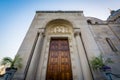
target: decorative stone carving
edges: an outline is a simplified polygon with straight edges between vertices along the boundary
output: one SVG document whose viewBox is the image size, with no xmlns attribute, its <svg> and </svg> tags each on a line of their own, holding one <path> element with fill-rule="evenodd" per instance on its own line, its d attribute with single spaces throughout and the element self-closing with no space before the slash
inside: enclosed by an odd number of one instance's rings
<svg viewBox="0 0 120 80">
<path fill-rule="evenodd" d="M 49 33 L 69 33 L 70 32 L 69 28 L 61 25 L 53 27 L 51 27 L 49 31 Z"/>
<path fill-rule="evenodd" d="M 74 32 L 74 35 L 75 37 L 81 33 L 79 32 Z"/>
<path fill-rule="evenodd" d="M 44 37 L 45 37 L 44 29 L 38 29 L 38 33 Z"/>
</svg>

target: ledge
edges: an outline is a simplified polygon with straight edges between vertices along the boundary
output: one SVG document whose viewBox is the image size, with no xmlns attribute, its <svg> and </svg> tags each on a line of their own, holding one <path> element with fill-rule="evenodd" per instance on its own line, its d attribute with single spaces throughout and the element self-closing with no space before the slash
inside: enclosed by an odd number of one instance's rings
<svg viewBox="0 0 120 80">
<path fill-rule="evenodd" d="M 36 11 L 36 13 L 83 13 L 83 11 L 64 11 L 58 10 L 60 11 Z"/>
</svg>

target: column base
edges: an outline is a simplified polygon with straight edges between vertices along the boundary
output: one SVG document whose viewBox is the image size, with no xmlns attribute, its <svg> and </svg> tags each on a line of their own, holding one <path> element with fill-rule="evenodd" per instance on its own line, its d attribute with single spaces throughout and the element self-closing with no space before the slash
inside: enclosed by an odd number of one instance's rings
<svg viewBox="0 0 120 80">
<path fill-rule="evenodd" d="M 24 73 L 18 73 L 14 75 L 13 80 L 24 80 Z"/>
</svg>

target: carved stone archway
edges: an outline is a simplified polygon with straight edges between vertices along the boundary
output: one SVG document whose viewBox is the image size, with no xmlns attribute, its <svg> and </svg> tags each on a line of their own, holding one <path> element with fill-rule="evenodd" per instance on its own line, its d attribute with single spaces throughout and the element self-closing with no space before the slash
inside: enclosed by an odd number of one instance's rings
<svg viewBox="0 0 120 80">
<path fill-rule="evenodd" d="M 73 33 L 73 29 L 72 25 L 69 21 L 61 19 L 55 19 L 57 20 L 53 20 L 49 22 L 46 26 L 46 32 L 45 30 L 46 35 L 58 35 L 69 34 L 69 35 Z"/>
<path fill-rule="evenodd" d="M 73 72 L 72 66 L 73 64 L 71 63 L 74 63 L 74 60 L 71 60 L 72 54 L 71 54 L 72 50 L 72 46 L 70 45 L 72 45 L 72 41 L 71 41 L 74 36 L 73 35 L 74 31 L 73 33 L 73 28 L 71 23 L 69 21 L 61 19 L 55 19 L 57 20 L 50 21 L 46 26 L 45 33 L 47 41 L 47 47 L 45 51 L 48 53 L 45 54 L 46 60 L 44 60 L 45 66 L 46 64 L 45 68 L 47 68 L 42 72 L 46 72 L 42 75 L 47 75 L 47 71 L 48 65 L 47 67 L 49 59 L 48 56 L 49 58 L 49 48 L 51 47 L 49 47 L 51 43 L 51 40 L 54 39 L 58 40 L 58 42 L 59 42 L 63 41 L 63 44 L 65 39 L 66 41 L 67 39 L 69 49 L 68 53 L 70 54 L 67 54 L 71 56 L 69 56 L 69 61 L 71 62 L 67 62 L 70 64 L 71 70 L 70 69 L 71 73 L 70 74 L 71 78 L 72 78 L 73 74 L 72 76 L 72 70 Z M 46 76 L 45 76 L 42 78 L 40 79 L 45 79 Z M 73 80 L 69 78 L 68 78 L 71 80 Z M 67 78 L 63 78 L 66 79 Z"/>
</svg>

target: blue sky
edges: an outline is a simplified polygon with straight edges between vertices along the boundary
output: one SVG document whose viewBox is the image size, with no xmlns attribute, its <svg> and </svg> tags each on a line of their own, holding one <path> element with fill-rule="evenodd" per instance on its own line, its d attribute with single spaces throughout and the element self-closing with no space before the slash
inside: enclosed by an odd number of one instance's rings
<svg viewBox="0 0 120 80">
<path fill-rule="evenodd" d="M 13 58 L 17 52 L 22 42 L 29 27 L 35 14 L 35 11 L 42 10 L 83 10 L 85 16 L 89 16 L 96 17 L 101 19 L 106 20 L 109 15 L 109 10 L 108 8 L 115 10 L 119 9 L 120 7 L 120 0 L 119 1 L 117 0 L 0 0 L 0 59 L 1 59 L 6 56 L 9 56 Z"/>
</svg>

